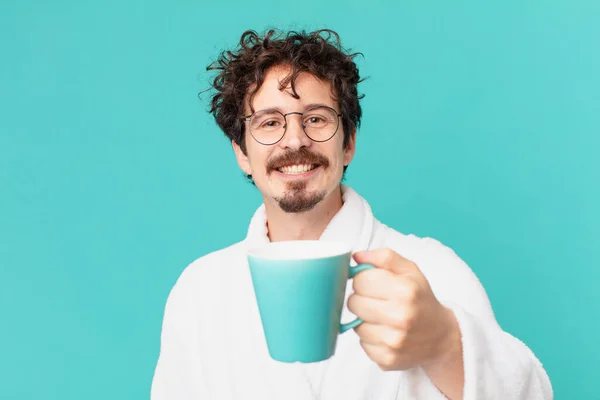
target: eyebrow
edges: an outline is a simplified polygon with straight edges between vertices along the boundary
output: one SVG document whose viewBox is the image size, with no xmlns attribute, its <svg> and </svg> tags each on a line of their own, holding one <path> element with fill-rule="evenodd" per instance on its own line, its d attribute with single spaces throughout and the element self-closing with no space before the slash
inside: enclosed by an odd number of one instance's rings
<svg viewBox="0 0 600 400">
<path fill-rule="evenodd" d="M 304 108 L 304 112 L 305 111 L 309 109 L 322 106 L 325 107 L 333 108 L 335 111 L 335 108 L 329 105 L 321 103 L 309 103 L 311 104 L 307 104 Z M 284 110 L 277 106 L 273 107 L 271 107 L 263 109 L 257 110 L 255 111 L 277 111 L 283 114 L 285 114 Z"/>
</svg>

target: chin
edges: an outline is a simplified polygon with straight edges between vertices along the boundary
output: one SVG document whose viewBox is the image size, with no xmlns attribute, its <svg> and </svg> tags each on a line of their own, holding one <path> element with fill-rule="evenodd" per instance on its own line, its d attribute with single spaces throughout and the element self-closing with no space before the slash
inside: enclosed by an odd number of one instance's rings
<svg viewBox="0 0 600 400">
<path fill-rule="evenodd" d="M 326 194 L 323 190 L 322 192 L 301 190 L 297 191 L 287 191 L 283 196 L 274 199 L 278 204 L 280 209 L 287 213 L 301 213 L 310 211 L 322 201 L 325 197 Z"/>
</svg>

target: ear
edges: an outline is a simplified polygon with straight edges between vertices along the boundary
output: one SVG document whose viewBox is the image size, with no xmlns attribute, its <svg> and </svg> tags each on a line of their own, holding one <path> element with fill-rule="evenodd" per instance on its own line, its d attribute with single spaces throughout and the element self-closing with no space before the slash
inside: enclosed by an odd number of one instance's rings
<svg viewBox="0 0 600 400">
<path fill-rule="evenodd" d="M 354 156 L 356 147 L 356 128 L 354 128 L 351 134 L 347 145 L 345 149 L 344 150 L 344 166 L 348 166 L 352 160 Z"/>
<path fill-rule="evenodd" d="M 252 175 L 252 171 L 249 160 L 248 156 L 244 153 L 239 145 L 234 141 L 232 141 L 232 145 L 236 158 L 238 164 L 241 170 L 247 175 Z"/>
</svg>

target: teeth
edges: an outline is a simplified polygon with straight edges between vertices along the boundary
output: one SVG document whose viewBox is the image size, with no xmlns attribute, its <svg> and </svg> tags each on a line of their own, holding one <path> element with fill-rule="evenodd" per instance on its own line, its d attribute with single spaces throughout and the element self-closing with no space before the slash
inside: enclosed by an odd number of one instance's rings
<svg viewBox="0 0 600 400">
<path fill-rule="evenodd" d="M 311 164 L 305 164 L 303 165 L 295 165 L 282 167 L 278 169 L 281 172 L 285 174 L 301 174 L 309 171 L 313 169 L 313 165 Z"/>
</svg>

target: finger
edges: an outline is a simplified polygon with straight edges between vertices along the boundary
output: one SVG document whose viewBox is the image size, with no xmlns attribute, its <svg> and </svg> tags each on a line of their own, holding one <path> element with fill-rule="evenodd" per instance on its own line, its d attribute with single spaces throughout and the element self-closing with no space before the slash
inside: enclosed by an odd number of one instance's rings
<svg viewBox="0 0 600 400">
<path fill-rule="evenodd" d="M 385 346 L 368 342 L 362 339 L 361 338 L 360 343 L 361 345 L 371 360 L 375 361 L 381 358 L 381 356 L 387 352 L 387 348 Z"/>
<path fill-rule="evenodd" d="M 355 293 L 362 296 L 383 300 L 389 300 L 410 299 L 414 298 L 419 286 L 418 283 L 413 276 L 405 275 L 398 275 L 385 269 L 371 269 L 360 273 L 353 279 L 353 288 Z"/>
<path fill-rule="evenodd" d="M 392 350 L 388 347 L 376 345 L 361 341 L 361 345 L 367 356 L 379 366 L 381 370 L 385 371 L 400 370 L 405 370 L 415 366 L 410 363 L 402 359 L 401 353 Z"/>
<path fill-rule="evenodd" d="M 388 299 L 393 297 L 397 290 L 396 285 L 396 280 L 397 276 L 391 272 L 385 269 L 371 269 L 359 273 L 354 277 L 352 285 L 355 292 L 360 295 L 380 299 Z"/>
<path fill-rule="evenodd" d="M 392 329 L 405 330 L 410 328 L 415 316 L 415 311 L 408 306 L 404 306 L 402 303 L 380 300 L 353 294 L 347 300 L 348 309 L 360 319 L 368 323 L 385 325 L 391 327 Z"/>
<path fill-rule="evenodd" d="M 384 324 L 388 322 L 389 317 L 386 312 L 389 307 L 386 301 L 378 299 L 362 296 L 357 294 L 353 294 L 348 298 L 347 305 L 349 310 L 359 318 L 368 323 L 380 324 Z"/>
<path fill-rule="evenodd" d="M 383 359 L 387 356 L 388 351 L 386 347 L 380 345 L 367 342 L 361 339 L 360 343 L 363 349 L 369 358 L 376 363 Z"/>
<path fill-rule="evenodd" d="M 373 250 L 353 253 L 353 257 L 356 262 L 360 264 L 367 264 L 372 265 L 378 268 L 386 269 L 397 274 L 401 274 L 407 271 L 410 271 L 416 268 L 416 264 L 410 260 L 401 256 L 401 255 L 388 248 L 382 248 Z"/>
<path fill-rule="evenodd" d="M 369 344 L 373 346 L 377 346 L 392 349 L 395 351 L 400 350 L 405 342 L 406 332 L 385 325 L 368 323 L 369 322 L 364 322 L 355 328 L 354 328 L 361 341 Z"/>
</svg>

